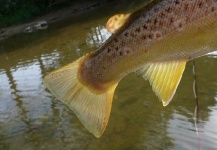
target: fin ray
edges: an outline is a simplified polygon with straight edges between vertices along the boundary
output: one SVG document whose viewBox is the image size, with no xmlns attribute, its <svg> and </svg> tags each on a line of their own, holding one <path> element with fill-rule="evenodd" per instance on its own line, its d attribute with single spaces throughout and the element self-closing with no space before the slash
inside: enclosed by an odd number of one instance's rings
<svg viewBox="0 0 217 150">
<path fill-rule="evenodd" d="M 148 79 L 151 85 L 153 90 L 160 100 L 162 101 L 163 105 L 164 106 L 168 105 L 174 95 L 181 78 L 187 61 L 185 60 L 181 60 L 177 61 L 173 61 L 161 62 L 150 63 L 150 64 L 145 66 L 136 72 L 143 75 L 142 76 L 146 79 Z"/>
<path fill-rule="evenodd" d="M 109 119 L 113 96 L 116 87 L 118 83 L 116 83 L 108 89 L 105 93 L 99 94 L 94 93 L 89 90 L 83 85 L 79 81 L 77 78 L 77 72 L 79 65 L 79 59 L 77 61 L 50 73 L 45 77 L 43 82 L 52 93 L 55 97 L 67 105 L 70 109 L 74 111 L 74 112 L 85 127 L 88 130 L 92 133 L 98 138 L 102 135 L 107 125 Z"/>
</svg>

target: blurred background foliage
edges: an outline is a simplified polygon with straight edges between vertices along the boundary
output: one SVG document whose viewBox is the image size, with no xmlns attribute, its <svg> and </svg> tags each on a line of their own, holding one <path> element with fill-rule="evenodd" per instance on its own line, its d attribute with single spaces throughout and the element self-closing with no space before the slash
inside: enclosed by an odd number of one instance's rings
<svg viewBox="0 0 217 150">
<path fill-rule="evenodd" d="M 90 2 L 98 2 L 100 1 L 105 2 L 110 0 L 0 0 L 0 28 L 10 26 L 12 25 L 26 22 L 34 18 L 47 13 L 60 9 L 64 7 L 70 6 L 76 4 Z"/>
</svg>

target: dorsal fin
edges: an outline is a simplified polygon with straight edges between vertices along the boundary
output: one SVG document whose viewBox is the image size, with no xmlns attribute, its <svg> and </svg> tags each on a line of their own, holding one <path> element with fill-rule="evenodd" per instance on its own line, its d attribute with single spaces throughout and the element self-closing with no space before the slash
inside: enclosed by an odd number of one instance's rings
<svg viewBox="0 0 217 150">
<path fill-rule="evenodd" d="M 123 24 L 124 26 L 124 24 L 129 17 L 130 15 L 130 13 L 126 14 L 117 14 L 111 17 L 108 21 L 106 25 L 106 28 L 109 33 L 115 33 Z"/>
<path fill-rule="evenodd" d="M 143 76 L 144 78 L 149 80 L 153 90 L 160 100 L 162 101 L 163 105 L 163 106 L 167 106 L 173 97 L 176 91 L 178 85 L 182 76 L 186 64 L 186 60 L 182 60 L 180 61 L 174 61 L 158 62 L 152 63 L 148 65 L 145 66 L 139 70 L 137 72 Z"/>
</svg>

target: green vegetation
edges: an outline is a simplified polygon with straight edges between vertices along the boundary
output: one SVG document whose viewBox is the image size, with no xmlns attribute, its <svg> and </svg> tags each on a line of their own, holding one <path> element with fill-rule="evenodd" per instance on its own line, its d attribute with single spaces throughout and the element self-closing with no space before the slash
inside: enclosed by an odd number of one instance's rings
<svg viewBox="0 0 217 150">
<path fill-rule="evenodd" d="M 33 18 L 49 11 L 49 8 L 47 7 L 49 3 L 49 1 L 47 0 L 0 0 L 0 27 L 3 27 L 11 25 L 16 24 L 23 22 L 25 22 Z"/>
<path fill-rule="evenodd" d="M 87 0 L 0 0 L 0 28 L 12 25 L 26 22 L 34 18 L 43 14 L 45 14 L 51 11 L 57 10 L 66 6 L 72 5 L 76 3 L 81 3 L 89 1 Z M 88 0 L 91 1 L 98 1 L 96 0 Z M 99 1 L 101 0 L 97 0 Z"/>
</svg>

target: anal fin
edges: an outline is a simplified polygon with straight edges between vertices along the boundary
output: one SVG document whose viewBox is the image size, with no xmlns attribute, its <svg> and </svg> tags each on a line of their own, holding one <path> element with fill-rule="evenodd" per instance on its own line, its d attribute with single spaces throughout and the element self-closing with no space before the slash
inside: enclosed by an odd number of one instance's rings
<svg viewBox="0 0 217 150">
<path fill-rule="evenodd" d="M 146 79 L 148 79 L 151 85 L 153 90 L 160 100 L 162 101 L 163 105 L 163 106 L 167 106 L 173 97 L 176 91 L 178 85 L 181 79 L 187 61 L 185 60 L 179 60 L 177 61 L 171 61 L 159 62 L 155 62 L 145 66 L 136 72 L 143 75 L 142 76 Z"/>
</svg>

